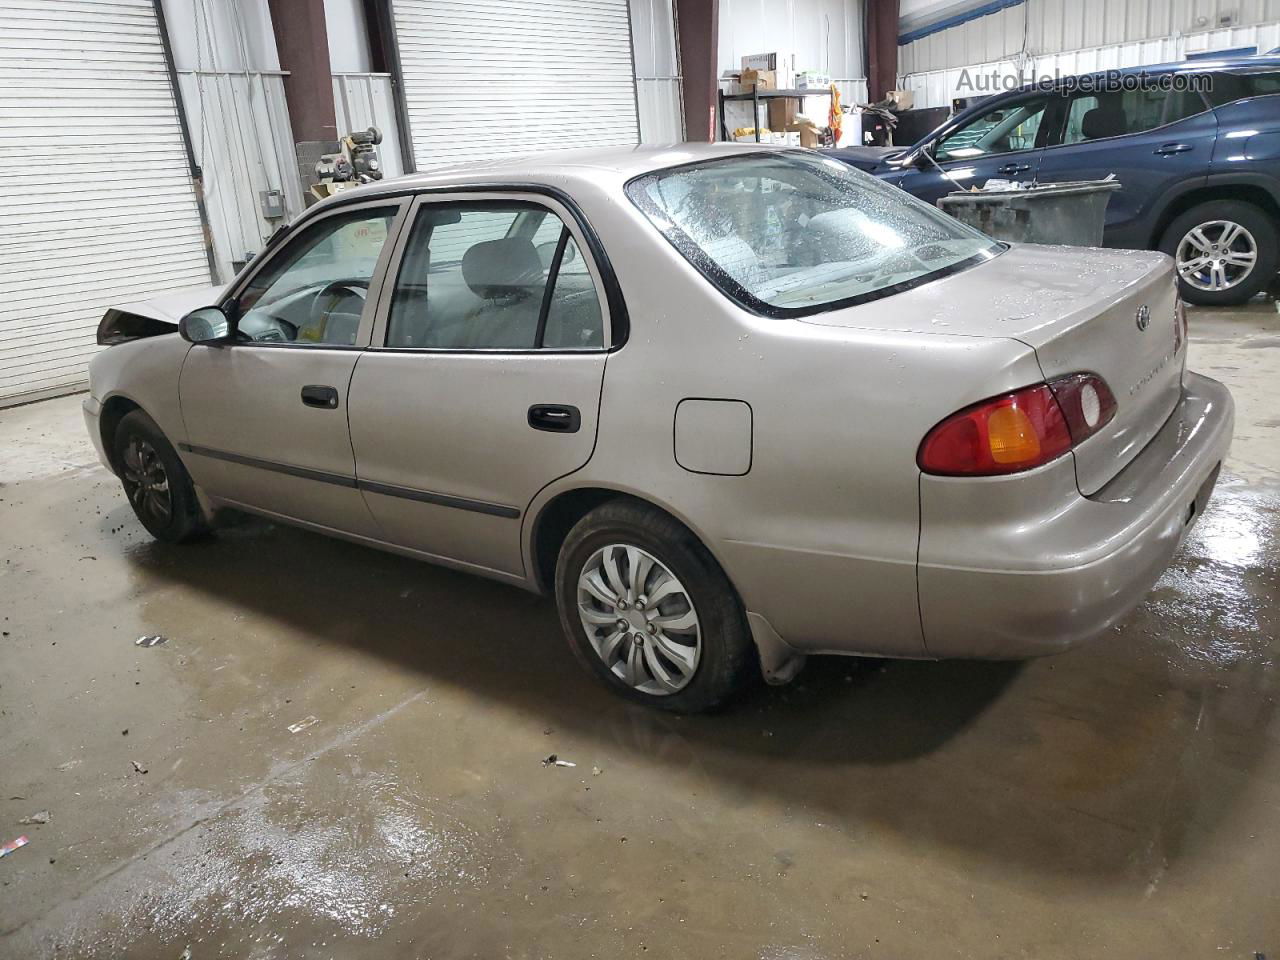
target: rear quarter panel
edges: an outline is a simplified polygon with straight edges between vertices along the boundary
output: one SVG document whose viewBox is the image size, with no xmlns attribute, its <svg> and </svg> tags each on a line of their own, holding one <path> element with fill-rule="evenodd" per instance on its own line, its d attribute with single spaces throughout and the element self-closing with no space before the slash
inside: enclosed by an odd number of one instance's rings
<svg viewBox="0 0 1280 960">
<path fill-rule="evenodd" d="M 864 330 L 756 317 L 736 307 L 698 274 L 630 204 L 596 196 L 581 199 L 617 271 L 631 317 L 630 341 L 607 359 L 596 451 L 584 469 L 543 491 L 531 513 L 557 493 L 572 486 L 599 486 L 629 492 L 664 507 L 693 529 L 722 564 L 750 611 L 764 615 L 787 643 L 805 651 L 924 656 L 915 588 L 919 516 L 916 450 L 925 432 L 942 417 L 987 395 L 1040 379 L 1032 350 L 1013 340 Z M 673 456 L 673 421 L 680 400 L 697 397 L 741 400 L 753 410 L 751 470 L 743 476 L 707 476 L 682 469 Z"/>
</svg>

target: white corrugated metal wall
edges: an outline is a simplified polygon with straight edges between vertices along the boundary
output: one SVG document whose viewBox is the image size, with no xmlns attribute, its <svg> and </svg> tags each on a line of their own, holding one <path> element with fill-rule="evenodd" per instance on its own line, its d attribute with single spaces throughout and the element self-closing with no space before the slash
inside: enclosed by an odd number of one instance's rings
<svg viewBox="0 0 1280 960">
<path fill-rule="evenodd" d="M 946 106 L 956 97 L 990 94 L 1014 87 L 1033 77 L 1067 76 L 1103 70 L 1180 61 L 1191 55 L 1251 47 L 1263 52 L 1280 47 L 1280 22 L 1243 26 L 1136 42 L 1113 44 L 1027 57 L 1020 60 L 1007 59 L 940 70 L 909 74 L 900 78 L 900 86 L 914 92 L 916 108 Z M 993 75 L 997 78 L 993 84 L 988 78 Z"/>
<path fill-rule="evenodd" d="M 207 212 L 216 254 L 220 282 L 230 281 L 238 264 L 259 252 L 276 227 L 304 209 L 299 181 L 294 172 L 292 137 L 281 72 L 179 70 L 179 83 L 187 113 L 193 149 L 202 171 Z M 259 193 L 268 190 L 284 191 L 286 218 L 270 220 L 263 215 Z"/>
<path fill-rule="evenodd" d="M 385 178 L 399 177 L 404 173 L 392 81 L 390 74 L 372 73 L 333 73 L 333 80 L 336 122 L 339 132 L 345 134 L 375 126 L 383 133 L 383 141 L 379 147 L 379 158 Z"/>
<path fill-rule="evenodd" d="M 742 56 L 776 51 L 792 57 L 795 71 L 816 70 L 829 74 L 840 90 L 843 103 L 866 103 L 867 92 L 863 64 L 863 0 L 720 0 L 718 67 L 721 88 L 728 94 L 739 89 L 731 76 L 739 73 Z M 731 134 L 735 126 L 754 126 L 749 103 L 733 102 L 726 104 L 726 121 Z M 816 97 L 805 100 L 802 109 L 824 126 L 830 102 L 826 97 Z"/>
<path fill-rule="evenodd" d="M 1040 55 L 1122 44 L 1280 21 L 1280 0 L 1027 0 L 1021 3 L 934 33 L 899 47 L 899 72 L 905 75 L 1015 58 L 1021 54 Z"/>
<path fill-rule="evenodd" d="M 635 144 L 640 139 L 627 0 L 395 0 L 392 4 L 413 150 L 419 168 L 451 162 L 473 161 L 506 155 L 579 146 Z"/>
<path fill-rule="evenodd" d="M 211 282 L 203 234 L 152 0 L 6 0 L 0 10 L 0 107 L 4 136 L 0 141 L 0 263 L 4 263 L 4 295 L 0 302 L 0 406 L 78 389 L 86 381 L 86 362 L 95 349 L 95 330 L 107 306 Z"/>
<path fill-rule="evenodd" d="M 683 141 L 683 105 L 674 14 L 672 0 L 630 0 L 633 43 L 641 142 L 668 143 Z"/>
</svg>

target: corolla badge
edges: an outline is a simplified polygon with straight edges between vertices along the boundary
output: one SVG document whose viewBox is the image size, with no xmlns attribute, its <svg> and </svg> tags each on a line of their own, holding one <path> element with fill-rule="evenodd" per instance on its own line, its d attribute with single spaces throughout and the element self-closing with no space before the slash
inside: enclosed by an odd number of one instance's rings
<svg viewBox="0 0 1280 960">
<path fill-rule="evenodd" d="M 1149 325 L 1150 321 L 1150 310 L 1148 304 L 1143 304 L 1137 309 L 1135 319 L 1139 331 L 1145 331 Z"/>
</svg>

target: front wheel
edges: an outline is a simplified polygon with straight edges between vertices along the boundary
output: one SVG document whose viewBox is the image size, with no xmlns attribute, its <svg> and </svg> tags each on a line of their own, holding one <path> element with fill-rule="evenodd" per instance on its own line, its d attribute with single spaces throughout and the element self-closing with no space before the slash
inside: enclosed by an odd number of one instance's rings
<svg viewBox="0 0 1280 960">
<path fill-rule="evenodd" d="M 190 477 L 173 447 L 153 420 L 141 410 L 134 410 L 120 421 L 114 436 L 114 458 L 125 493 L 137 517 L 152 536 L 161 541 L 179 543 L 193 539 L 207 530 Z"/>
<path fill-rule="evenodd" d="M 1222 306 L 1242 304 L 1267 287 L 1275 277 L 1278 264 L 1280 235 L 1271 216 L 1254 205 L 1239 201 L 1222 201 L 1202 204 L 1187 211 L 1173 221 L 1162 236 L 1160 250 L 1174 257 L 1182 296 L 1190 304 Z"/>
<path fill-rule="evenodd" d="M 602 505 L 576 524 L 561 547 L 556 574 L 556 591 L 561 625 L 578 660 L 611 689 L 628 699 L 677 712 L 691 713 L 712 709 L 747 684 L 758 663 L 742 606 L 733 587 L 712 556 L 688 530 L 667 515 L 641 504 L 620 500 Z"/>
</svg>

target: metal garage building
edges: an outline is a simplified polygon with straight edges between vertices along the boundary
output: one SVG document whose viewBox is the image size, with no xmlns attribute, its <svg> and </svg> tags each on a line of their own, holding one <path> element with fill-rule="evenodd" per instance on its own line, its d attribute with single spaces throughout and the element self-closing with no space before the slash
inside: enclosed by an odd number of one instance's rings
<svg viewBox="0 0 1280 960">
<path fill-rule="evenodd" d="M 0 407 L 83 388 L 97 324 L 107 306 L 228 280 L 281 222 L 264 213 L 263 192 L 283 195 L 286 219 L 302 211 L 293 133 L 276 43 L 268 0 L 111 0 L 5 0 L 0 10 L 0 117 L 7 136 L 0 148 L 0 257 L 7 285 L 0 311 Z M 416 167 L 533 150 L 683 139 L 673 0 L 325 0 L 323 17 L 330 21 L 330 65 L 338 135 L 375 123 L 385 132 L 384 163 L 392 176 L 402 171 L 399 143 L 410 142 Z M 371 9 L 389 6 L 404 110 L 396 110 L 393 75 L 370 65 Z"/>
<path fill-rule="evenodd" d="M 0 12 L 0 110 L 5 136 L 0 153 L 5 172 L 0 184 L 0 263 L 4 263 L 5 290 L 0 305 L 0 405 L 73 390 L 83 382 L 97 324 L 107 305 L 210 282 L 210 268 L 184 139 L 155 11 L 150 0 L 6 0 Z"/>
<path fill-rule="evenodd" d="M 627 0 L 553 0 L 516 4 L 501 0 L 398 0 L 392 5 L 414 156 L 419 166 L 576 146 L 632 144 L 639 141 L 635 73 L 632 60 L 630 17 Z"/>
</svg>

